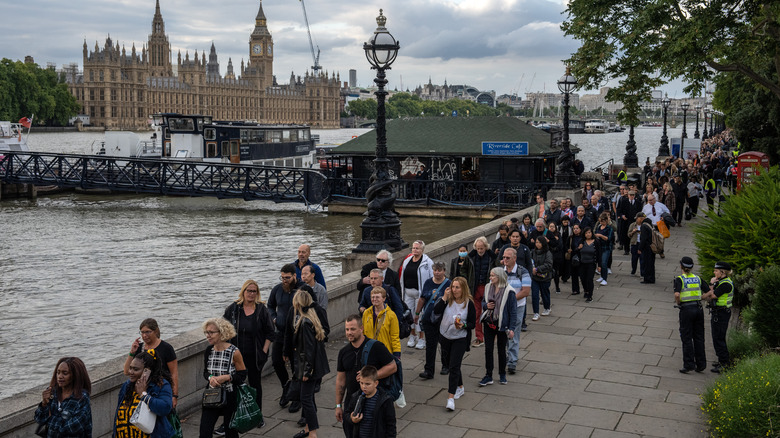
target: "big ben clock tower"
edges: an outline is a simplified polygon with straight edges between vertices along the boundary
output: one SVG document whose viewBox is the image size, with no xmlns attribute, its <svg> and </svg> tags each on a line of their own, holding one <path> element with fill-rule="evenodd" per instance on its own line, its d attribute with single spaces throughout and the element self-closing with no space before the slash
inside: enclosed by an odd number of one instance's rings
<svg viewBox="0 0 780 438">
<path fill-rule="evenodd" d="M 262 6 L 262 0 L 260 0 L 259 10 L 257 14 L 255 27 L 250 37 L 249 43 L 250 57 L 250 66 L 259 80 L 261 89 L 273 85 L 273 43 L 271 35 L 267 28 L 266 19 Z"/>
</svg>

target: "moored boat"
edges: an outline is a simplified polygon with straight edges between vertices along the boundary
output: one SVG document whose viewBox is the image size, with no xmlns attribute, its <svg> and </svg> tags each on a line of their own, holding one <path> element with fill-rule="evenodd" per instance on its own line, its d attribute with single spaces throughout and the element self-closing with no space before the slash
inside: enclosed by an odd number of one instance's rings
<svg viewBox="0 0 780 438">
<path fill-rule="evenodd" d="M 24 132 L 27 127 L 29 135 L 29 130 L 32 119 L 23 118 L 17 123 L 6 121 L 0 121 L 0 153 L 5 152 L 24 152 L 29 150 Z"/>
<path fill-rule="evenodd" d="M 606 120 L 600 119 L 590 119 L 585 122 L 585 133 L 604 133 L 609 132 L 610 124 Z"/>
</svg>

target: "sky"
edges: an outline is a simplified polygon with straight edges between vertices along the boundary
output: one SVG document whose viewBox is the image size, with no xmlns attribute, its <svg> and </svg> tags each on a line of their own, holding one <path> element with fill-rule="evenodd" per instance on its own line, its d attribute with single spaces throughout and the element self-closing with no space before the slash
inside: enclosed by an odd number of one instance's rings
<svg viewBox="0 0 780 438">
<path fill-rule="evenodd" d="M 357 70 L 357 86 L 372 87 L 374 75 L 361 47 L 377 27 L 376 18 L 381 7 L 387 19 L 386 27 L 401 44 L 398 58 L 387 73 L 388 89 L 411 90 L 430 81 L 434 84 L 467 84 L 484 91 L 525 96 L 525 92 L 558 92 L 556 82 L 565 72 L 564 60 L 579 47 L 579 42 L 564 35 L 559 26 L 565 18 L 565 0 L 388 0 L 384 2 L 347 0 L 304 0 L 315 48 L 320 49 L 320 63 L 328 73 L 339 73 L 342 82 L 348 82 L 350 69 Z M 130 52 L 133 43 L 139 52 L 149 37 L 156 0 L 80 0 L 73 2 L 58 0 L 0 0 L 5 23 L 0 29 L 0 58 L 19 60 L 30 54 L 39 65 L 56 62 L 57 68 L 76 61 L 82 70 L 82 46 L 85 40 L 91 52 L 97 44 L 102 48 L 108 35 Z M 238 74 L 241 59 L 248 60 L 249 41 L 260 0 L 209 1 L 205 0 L 159 0 L 175 64 L 177 53 L 208 52 L 213 41 L 218 53 L 221 73 L 225 74 L 230 57 Z M 274 42 L 274 73 L 281 84 L 287 83 L 292 72 L 301 77 L 313 64 L 300 0 L 264 0 L 262 4 Z M 682 84 L 673 83 L 662 88 L 671 96 L 682 97 Z"/>
</svg>

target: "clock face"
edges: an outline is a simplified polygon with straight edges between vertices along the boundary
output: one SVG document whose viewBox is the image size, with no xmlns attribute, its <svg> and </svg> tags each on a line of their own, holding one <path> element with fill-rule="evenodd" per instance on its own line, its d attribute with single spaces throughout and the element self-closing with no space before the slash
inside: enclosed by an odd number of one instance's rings
<svg viewBox="0 0 780 438">
<path fill-rule="evenodd" d="M 267 51 L 268 55 L 271 55 L 272 53 L 272 48 L 269 44 L 267 47 Z"/>
<path fill-rule="evenodd" d="M 257 44 L 253 46 L 253 52 L 256 54 L 261 54 L 262 52 L 262 46 L 259 44 Z"/>
</svg>

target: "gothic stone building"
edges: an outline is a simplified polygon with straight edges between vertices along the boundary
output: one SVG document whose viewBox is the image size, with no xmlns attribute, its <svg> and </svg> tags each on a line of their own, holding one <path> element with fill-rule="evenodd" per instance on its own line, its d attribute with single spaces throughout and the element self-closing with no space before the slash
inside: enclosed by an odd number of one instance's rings
<svg viewBox="0 0 780 438">
<path fill-rule="evenodd" d="M 102 50 L 96 43 L 94 51 L 89 52 L 85 40 L 83 48 L 83 74 L 68 76 L 69 87 L 93 125 L 114 129 L 136 129 L 148 127 L 150 114 L 166 112 L 211 115 L 217 120 L 256 120 L 262 123 L 298 123 L 320 128 L 339 128 L 340 82 L 338 75 L 319 72 L 308 73 L 302 78 L 293 74 L 288 85 L 277 85 L 273 73 L 273 39 L 267 27 L 261 0 L 253 31 L 249 37 L 249 59 L 246 65 L 241 61 L 239 74 L 235 74 L 231 58 L 224 78 L 220 74 L 216 50 L 213 43 L 207 60 L 205 51 L 192 57 L 178 53 L 176 75 L 173 69 L 170 44 L 157 0 L 148 43 L 139 53 L 133 43 L 130 53 L 107 38 Z"/>
</svg>

